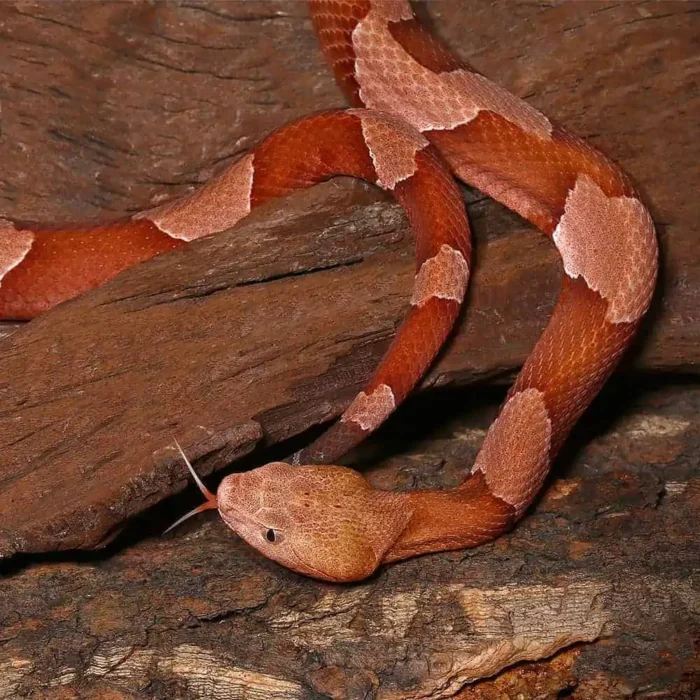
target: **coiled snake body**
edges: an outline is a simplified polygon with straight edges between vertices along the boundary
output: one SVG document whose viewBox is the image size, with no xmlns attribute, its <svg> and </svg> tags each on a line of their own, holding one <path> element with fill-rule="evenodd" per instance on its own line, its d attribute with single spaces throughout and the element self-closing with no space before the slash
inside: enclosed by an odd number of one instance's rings
<svg viewBox="0 0 700 700">
<path fill-rule="evenodd" d="M 281 128 L 250 153 L 193 194 L 109 225 L 71 230 L 28 229 L 0 219 L 0 318 L 28 318 L 107 280 L 129 265 L 230 227 L 262 202 L 342 173 L 366 179 L 393 193 L 405 208 L 415 232 L 417 271 L 410 309 L 396 337 L 369 383 L 330 429 L 288 463 L 278 462 L 224 479 L 215 497 L 203 488 L 208 501 L 196 511 L 216 507 L 229 526 L 263 554 L 299 572 L 331 581 L 360 580 L 380 565 L 424 553 L 479 545 L 508 530 L 533 500 L 566 436 L 613 370 L 649 306 L 657 275 L 657 243 L 652 221 L 627 175 L 606 157 L 455 57 L 416 20 L 406 0 L 309 0 L 312 16 L 324 52 L 355 109 L 317 114 Z M 328 465 L 372 432 L 397 408 L 429 366 L 453 326 L 466 290 L 470 259 L 469 231 L 462 199 L 449 171 L 526 218 L 552 239 L 564 263 L 562 291 L 549 323 L 526 362 L 487 435 L 468 479 L 452 491 L 385 492 L 372 488 L 362 476 L 350 469 Z"/>
</svg>

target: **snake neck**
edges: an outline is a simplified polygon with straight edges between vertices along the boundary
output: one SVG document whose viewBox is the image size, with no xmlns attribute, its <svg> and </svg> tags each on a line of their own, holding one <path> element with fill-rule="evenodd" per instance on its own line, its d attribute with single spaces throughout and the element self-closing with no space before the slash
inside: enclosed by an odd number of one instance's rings
<svg viewBox="0 0 700 700">
<path fill-rule="evenodd" d="M 404 507 L 412 513 L 406 527 L 384 556 L 384 564 L 432 552 L 462 549 L 477 546 L 493 539 L 509 529 L 516 520 L 514 508 L 491 493 L 482 474 L 478 471 L 457 488 L 450 490 L 429 490 L 409 492 L 401 495 L 405 498 Z"/>
</svg>

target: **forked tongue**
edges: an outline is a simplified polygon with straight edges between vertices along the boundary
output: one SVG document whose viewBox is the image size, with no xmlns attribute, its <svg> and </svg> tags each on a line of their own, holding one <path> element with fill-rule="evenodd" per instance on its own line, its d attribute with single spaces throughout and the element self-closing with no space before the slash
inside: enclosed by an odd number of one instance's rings
<svg viewBox="0 0 700 700">
<path fill-rule="evenodd" d="M 216 495 L 210 492 L 201 480 L 193 468 L 176 439 L 175 444 L 181 455 L 194 480 L 200 490 L 204 496 L 206 501 L 201 505 L 187 513 L 167 528 L 163 533 L 164 534 L 170 531 L 189 518 L 199 513 L 212 509 L 217 509 L 218 505 Z"/>
</svg>

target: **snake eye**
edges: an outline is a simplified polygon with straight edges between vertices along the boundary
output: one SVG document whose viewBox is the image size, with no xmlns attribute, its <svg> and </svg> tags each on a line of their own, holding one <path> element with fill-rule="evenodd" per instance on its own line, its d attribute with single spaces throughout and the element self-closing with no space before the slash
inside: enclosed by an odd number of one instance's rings
<svg viewBox="0 0 700 700">
<path fill-rule="evenodd" d="M 268 529 L 265 534 L 265 538 L 268 542 L 273 543 L 277 542 L 278 540 L 278 536 L 274 529 Z"/>
</svg>

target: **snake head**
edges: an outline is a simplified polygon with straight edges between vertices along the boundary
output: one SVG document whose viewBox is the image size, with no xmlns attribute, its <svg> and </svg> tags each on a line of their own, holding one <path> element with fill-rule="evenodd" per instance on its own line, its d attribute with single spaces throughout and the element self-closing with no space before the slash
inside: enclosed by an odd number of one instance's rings
<svg viewBox="0 0 700 700">
<path fill-rule="evenodd" d="M 319 579 L 335 582 L 360 580 L 372 574 L 382 562 L 384 555 L 405 528 L 410 517 L 400 494 L 376 490 L 359 474 L 351 469 L 335 466 L 293 466 L 280 462 L 274 462 L 254 470 L 228 476 L 221 483 L 217 492 L 218 509 L 225 523 L 247 542 L 267 557 L 299 573 Z"/>
</svg>

